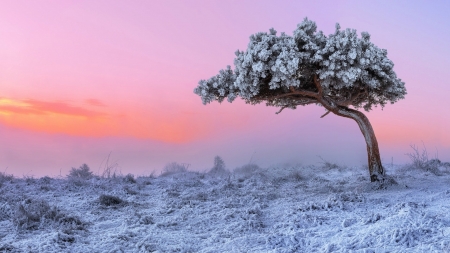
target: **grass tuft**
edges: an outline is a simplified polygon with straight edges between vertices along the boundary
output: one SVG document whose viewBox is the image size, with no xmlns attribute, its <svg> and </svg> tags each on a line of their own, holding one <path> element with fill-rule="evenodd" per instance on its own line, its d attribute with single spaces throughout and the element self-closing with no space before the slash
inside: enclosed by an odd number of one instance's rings
<svg viewBox="0 0 450 253">
<path fill-rule="evenodd" d="M 124 182 L 129 183 L 136 183 L 136 179 L 135 179 L 133 174 L 128 174 L 123 178 Z"/>
<path fill-rule="evenodd" d="M 99 203 L 104 206 L 110 207 L 111 206 L 117 206 L 125 204 L 126 202 L 118 197 L 115 196 L 102 194 L 99 198 Z"/>
</svg>

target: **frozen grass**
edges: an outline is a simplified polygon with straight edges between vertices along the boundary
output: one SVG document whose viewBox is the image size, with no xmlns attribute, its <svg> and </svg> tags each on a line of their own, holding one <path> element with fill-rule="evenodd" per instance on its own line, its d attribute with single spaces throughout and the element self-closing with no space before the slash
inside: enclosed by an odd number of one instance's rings
<svg viewBox="0 0 450 253">
<path fill-rule="evenodd" d="M 115 196 L 102 194 L 99 198 L 99 203 L 104 206 L 108 207 L 115 206 L 120 206 L 125 204 L 126 202 L 120 198 Z"/>
<path fill-rule="evenodd" d="M 79 171 L 66 178 L 16 178 L 0 173 L 0 252 L 251 252 L 450 252 L 450 174 L 446 163 L 440 162 L 435 167 L 440 172 L 418 169 L 414 164 L 392 166 L 387 164 L 388 172 L 394 182 L 380 186 L 369 182 L 366 168 L 347 167 L 325 162 L 319 166 L 283 165 L 262 168 L 254 164 L 248 164 L 229 172 L 221 159 L 215 159 L 214 168 L 204 173 L 188 171 L 184 165 L 173 163 L 159 176 L 135 177 L 131 175 L 104 178 Z"/>
</svg>

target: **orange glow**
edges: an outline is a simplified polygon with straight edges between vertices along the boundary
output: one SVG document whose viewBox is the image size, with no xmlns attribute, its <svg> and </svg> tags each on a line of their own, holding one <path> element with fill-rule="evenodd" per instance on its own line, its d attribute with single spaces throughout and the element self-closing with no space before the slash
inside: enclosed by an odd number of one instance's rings
<svg viewBox="0 0 450 253">
<path fill-rule="evenodd" d="M 151 112 L 137 112 L 131 108 L 127 111 L 118 112 L 108 107 L 98 100 L 92 99 L 86 101 L 90 106 L 84 107 L 72 105 L 66 102 L 49 102 L 30 99 L 18 100 L 6 98 L 0 98 L 0 122 L 10 126 L 31 130 L 52 133 L 61 133 L 78 136 L 100 137 L 109 136 L 116 136 L 133 137 L 141 139 L 151 139 L 169 142 L 179 143 L 189 141 L 199 136 L 204 129 L 199 122 L 197 126 L 186 117 L 167 118 L 164 114 L 159 115 Z"/>
<path fill-rule="evenodd" d="M 103 107 L 105 106 L 107 106 L 100 101 L 101 100 L 95 99 L 86 99 L 86 101 L 85 99 L 86 103 L 90 105 Z"/>
</svg>

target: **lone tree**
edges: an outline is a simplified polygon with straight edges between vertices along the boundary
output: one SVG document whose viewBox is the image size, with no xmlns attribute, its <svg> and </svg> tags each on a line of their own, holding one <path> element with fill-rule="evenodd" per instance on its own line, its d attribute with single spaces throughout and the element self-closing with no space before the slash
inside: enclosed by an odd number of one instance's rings
<svg viewBox="0 0 450 253">
<path fill-rule="evenodd" d="M 337 115 L 355 120 L 364 136 L 367 147 L 369 173 L 372 182 L 383 180 L 385 173 L 381 162 L 378 144 L 372 127 L 367 117 L 358 109 L 363 108 L 366 112 L 379 105 L 383 108 L 387 102 L 394 103 L 405 96 L 406 90 L 402 81 L 398 78 L 393 70 L 394 63 L 387 58 L 387 50 L 378 48 L 370 40 L 370 35 L 366 32 L 362 32 L 359 39 L 354 29 L 341 30 L 338 23 L 334 33 L 327 36 L 317 29 L 316 23 L 306 18 L 297 27 L 292 36 L 282 33 L 278 37 L 274 28 L 268 33 L 261 32 L 250 36 L 250 41 L 246 51 L 236 51 L 234 63 L 235 67 L 234 71 L 228 66 L 210 79 L 199 81 L 199 85 L 194 89 L 194 93 L 200 96 L 204 105 L 216 100 L 221 103 L 226 97 L 230 103 L 239 96 L 248 104 L 258 104 L 264 101 L 267 106 L 279 107 L 277 114 L 286 108 L 294 109 L 298 106 L 314 104 L 324 107 L 327 111 L 321 118 L 331 112 Z"/>
</svg>

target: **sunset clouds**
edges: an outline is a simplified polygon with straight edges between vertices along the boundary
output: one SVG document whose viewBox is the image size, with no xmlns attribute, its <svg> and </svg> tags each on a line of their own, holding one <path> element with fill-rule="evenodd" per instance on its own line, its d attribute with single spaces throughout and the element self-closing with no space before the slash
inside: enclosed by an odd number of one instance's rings
<svg viewBox="0 0 450 253">
<path fill-rule="evenodd" d="M 53 102 L 41 101 L 33 99 L 15 100 L 14 99 L 0 98 L 0 113 L 7 115 L 15 114 L 34 115 L 56 115 L 89 118 L 95 118 L 104 117 L 107 116 L 103 113 L 88 109 L 71 105 L 65 102 Z M 93 102 L 95 106 L 103 105 L 100 101 L 96 100 L 88 100 L 91 105 Z"/>
<path fill-rule="evenodd" d="M 195 120 L 191 119 L 199 114 L 189 109 L 171 105 L 149 106 L 142 108 L 136 108 L 129 105 L 109 106 L 97 99 L 86 99 L 81 103 L 76 104 L 72 101 L 44 101 L 33 99 L 20 99 L 0 98 L 0 123 L 10 126 L 28 130 L 88 137 L 129 137 L 141 139 L 163 141 L 173 143 L 183 143 L 207 136 L 211 134 L 211 128 L 215 127 L 220 128 L 211 120 L 206 118 Z M 241 116 L 230 117 L 229 113 L 219 120 L 229 119 L 223 126 L 238 126 Z M 220 117 L 220 112 L 216 115 Z M 166 108 L 170 109 L 169 113 Z"/>
</svg>

